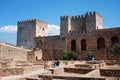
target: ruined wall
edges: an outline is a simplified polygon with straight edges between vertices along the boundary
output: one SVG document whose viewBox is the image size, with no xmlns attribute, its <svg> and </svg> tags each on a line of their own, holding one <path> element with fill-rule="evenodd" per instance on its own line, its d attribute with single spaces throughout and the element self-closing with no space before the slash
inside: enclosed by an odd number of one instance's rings
<svg viewBox="0 0 120 80">
<path fill-rule="evenodd" d="M 26 50 L 22 48 L 17 47 L 6 44 L 2 42 L 1 44 L 0 42 L 0 59 L 13 59 L 13 61 L 27 61 L 27 50 Z"/>
</svg>

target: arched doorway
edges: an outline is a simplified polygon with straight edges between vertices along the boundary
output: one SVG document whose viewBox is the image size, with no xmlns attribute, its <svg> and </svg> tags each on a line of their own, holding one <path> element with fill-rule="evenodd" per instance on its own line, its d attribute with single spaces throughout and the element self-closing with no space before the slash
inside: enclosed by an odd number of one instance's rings
<svg viewBox="0 0 120 80">
<path fill-rule="evenodd" d="M 104 38 L 100 37 L 102 38 L 98 38 L 97 43 L 97 48 L 98 50 L 105 49 L 105 42 Z"/>
<path fill-rule="evenodd" d="M 86 41 L 87 40 L 83 39 L 81 41 L 81 51 L 86 51 Z"/>
<path fill-rule="evenodd" d="M 112 45 L 117 44 L 115 43 L 119 43 L 119 41 L 118 37 L 115 37 L 115 36 L 111 38 L 111 41 Z"/>
<path fill-rule="evenodd" d="M 76 51 L 76 42 L 77 41 L 73 40 L 71 42 L 71 51 Z"/>
</svg>

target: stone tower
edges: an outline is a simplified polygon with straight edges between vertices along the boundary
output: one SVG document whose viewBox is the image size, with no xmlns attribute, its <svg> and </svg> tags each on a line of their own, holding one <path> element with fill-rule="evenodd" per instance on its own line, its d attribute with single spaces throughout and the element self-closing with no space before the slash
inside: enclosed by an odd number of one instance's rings
<svg viewBox="0 0 120 80">
<path fill-rule="evenodd" d="M 71 29 L 71 23 L 70 25 L 71 21 L 71 17 L 69 16 L 61 16 L 60 21 L 60 35 L 66 35 Z"/>
<path fill-rule="evenodd" d="M 27 49 L 33 49 L 34 45 L 34 38 L 37 37 L 42 36 L 40 37 L 45 36 L 49 35 L 48 34 L 48 24 L 47 23 L 36 19 L 31 19 L 33 20 L 22 21 L 18 21 L 17 26 L 18 26 L 17 35 L 17 46 L 22 46 Z"/>
<path fill-rule="evenodd" d="M 76 32 L 83 33 L 87 33 L 95 31 L 97 29 L 102 29 L 102 18 L 98 13 L 94 12 L 88 12 L 84 15 L 72 16 L 62 16 L 60 19 L 60 35 L 65 35 L 70 32 Z"/>
<path fill-rule="evenodd" d="M 86 28 L 87 32 L 92 32 L 96 30 L 97 29 L 102 29 L 102 18 L 98 13 L 94 12 L 89 12 L 88 14 L 88 11 L 85 15 L 86 21 Z"/>
</svg>

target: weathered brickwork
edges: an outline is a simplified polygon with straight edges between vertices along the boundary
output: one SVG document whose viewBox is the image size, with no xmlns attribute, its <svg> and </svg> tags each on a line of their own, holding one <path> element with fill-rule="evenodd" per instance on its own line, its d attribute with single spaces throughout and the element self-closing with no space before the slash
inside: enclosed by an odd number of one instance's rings
<svg viewBox="0 0 120 80">
<path fill-rule="evenodd" d="M 114 38 L 118 39 L 118 43 L 120 43 L 119 40 L 120 42 L 120 28 L 115 28 L 113 29 L 104 29 L 96 30 L 95 32 L 82 34 L 75 34 L 77 33 L 72 34 L 68 34 L 67 39 L 67 49 L 71 50 L 72 46 L 71 42 L 73 39 L 76 43 L 75 50 L 76 48 L 75 52 L 79 54 L 78 55 L 82 56 L 83 55 L 82 53 L 89 51 L 94 51 L 96 54 L 96 59 L 103 59 L 107 58 L 105 56 L 106 52 L 106 48 L 107 48 L 112 45 L 112 38 Z M 82 45 L 82 40 L 85 40 L 86 45 L 84 45 L 86 46 Z M 102 39 L 103 39 L 103 43 L 102 40 L 99 45 L 98 43 L 100 42 L 97 40 Z M 104 44 L 104 47 L 101 47 L 101 45 L 99 49 L 99 47 L 100 44 Z M 82 47 L 87 47 L 84 49 L 82 49 Z"/>
</svg>

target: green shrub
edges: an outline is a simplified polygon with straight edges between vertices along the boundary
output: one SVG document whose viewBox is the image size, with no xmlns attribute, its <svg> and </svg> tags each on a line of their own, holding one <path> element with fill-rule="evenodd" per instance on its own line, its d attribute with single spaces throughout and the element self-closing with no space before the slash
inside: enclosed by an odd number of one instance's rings
<svg viewBox="0 0 120 80">
<path fill-rule="evenodd" d="M 69 60 L 76 59 L 76 56 L 71 52 L 73 51 L 68 50 L 64 50 L 64 52 L 62 56 L 61 55 L 61 60 Z"/>
</svg>

